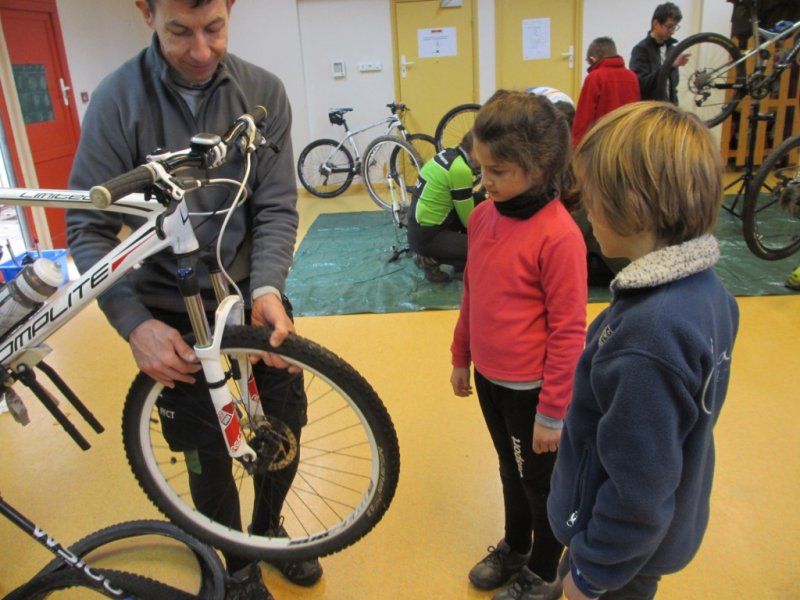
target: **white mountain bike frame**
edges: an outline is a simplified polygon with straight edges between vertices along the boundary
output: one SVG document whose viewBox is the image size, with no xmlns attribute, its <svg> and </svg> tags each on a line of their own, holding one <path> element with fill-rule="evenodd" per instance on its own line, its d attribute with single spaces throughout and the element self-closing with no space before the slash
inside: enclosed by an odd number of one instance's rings
<svg viewBox="0 0 800 600">
<path fill-rule="evenodd" d="M 48 338 L 132 270 L 157 253 L 169 247 L 178 259 L 196 253 L 199 246 L 184 197 L 185 189 L 195 189 L 215 181 L 181 180 L 171 174 L 181 169 L 198 166 L 212 169 L 223 164 L 236 145 L 244 149 L 246 164 L 239 191 L 228 210 L 232 211 L 240 207 L 253 155 L 258 146 L 266 144 L 256 125 L 266 117 L 266 109 L 257 106 L 250 114 L 244 114 L 224 136 L 201 134 L 192 139 L 192 149 L 148 157 L 148 163 L 89 191 L 53 190 L 22 188 L 0 189 L 0 204 L 50 208 L 106 210 L 144 217 L 146 221 L 117 246 L 75 280 L 63 286 L 22 322 L 0 337 L 0 382 L 8 394 L 16 380 L 26 378 L 51 350 L 45 343 Z M 243 440 L 238 417 L 220 360 L 222 338 L 226 325 L 244 325 L 244 303 L 241 295 L 228 294 L 227 275 L 222 273 L 210 273 L 218 301 L 213 328 L 207 321 L 200 293 L 185 298 L 196 341 L 194 349 L 202 367 L 220 426 L 231 456 L 246 463 L 255 460 L 256 454 Z M 241 389 L 250 389 L 248 415 L 262 411 L 247 361 L 240 361 L 246 366 L 238 376 Z M 167 200 L 164 204 L 148 199 L 141 193 L 127 194 L 126 190 L 140 190 L 147 185 L 157 185 Z M 65 427 L 82 448 L 87 449 L 76 437 L 82 435 Z"/>
</svg>

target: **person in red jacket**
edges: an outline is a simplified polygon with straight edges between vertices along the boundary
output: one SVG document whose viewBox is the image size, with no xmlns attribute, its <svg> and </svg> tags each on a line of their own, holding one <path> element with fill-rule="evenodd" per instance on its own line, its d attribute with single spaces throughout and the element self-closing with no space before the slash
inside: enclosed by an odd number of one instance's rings
<svg viewBox="0 0 800 600">
<path fill-rule="evenodd" d="M 577 105 L 572 130 L 573 147 L 576 147 L 584 135 L 599 118 L 623 105 L 640 100 L 640 89 L 636 74 L 625 66 L 624 59 L 618 55 L 614 41 L 609 37 L 599 37 L 592 41 L 587 50 L 588 74 L 583 84 Z"/>
</svg>

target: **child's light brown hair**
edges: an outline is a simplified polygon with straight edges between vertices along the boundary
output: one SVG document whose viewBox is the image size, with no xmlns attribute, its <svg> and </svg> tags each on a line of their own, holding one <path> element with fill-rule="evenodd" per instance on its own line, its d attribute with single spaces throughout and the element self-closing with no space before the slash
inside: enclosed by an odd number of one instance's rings
<svg viewBox="0 0 800 600">
<path fill-rule="evenodd" d="M 618 234 L 624 236 L 652 231 L 661 245 L 674 245 L 700 236 L 713 230 L 722 198 L 722 168 L 719 150 L 707 127 L 696 116 L 666 102 L 639 102 L 623 106 L 601 118 L 584 138 L 575 150 L 573 165 L 583 201 L 589 210 L 597 214 Z"/>
</svg>

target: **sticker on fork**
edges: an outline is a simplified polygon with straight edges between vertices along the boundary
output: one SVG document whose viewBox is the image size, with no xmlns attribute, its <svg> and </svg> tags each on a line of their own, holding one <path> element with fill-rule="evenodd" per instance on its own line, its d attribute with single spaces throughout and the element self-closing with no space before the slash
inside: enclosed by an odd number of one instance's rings
<svg viewBox="0 0 800 600">
<path fill-rule="evenodd" d="M 218 411 L 218 420 L 225 434 L 226 440 L 230 448 L 232 453 L 237 453 L 241 445 L 241 433 L 238 418 L 236 414 L 234 404 L 231 402 Z"/>
</svg>

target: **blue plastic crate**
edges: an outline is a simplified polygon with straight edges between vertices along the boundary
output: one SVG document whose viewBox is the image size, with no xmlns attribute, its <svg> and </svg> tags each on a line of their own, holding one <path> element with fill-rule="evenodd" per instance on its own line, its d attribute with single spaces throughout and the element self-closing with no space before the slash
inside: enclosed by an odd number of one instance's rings
<svg viewBox="0 0 800 600">
<path fill-rule="evenodd" d="M 0 263 L 0 272 L 3 276 L 3 280 L 7 282 L 15 278 L 25 266 L 24 262 L 29 256 L 33 261 L 40 256 L 51 260 L 57 263 L 61 270 L 63 277 L 61 286 L 69 280 L 67 260 L 68 252 L 66 249 L 55 249 L 53 250 L 29 251 L 15 257 L 15 260 L 10 260 Z"/>
</svg>

